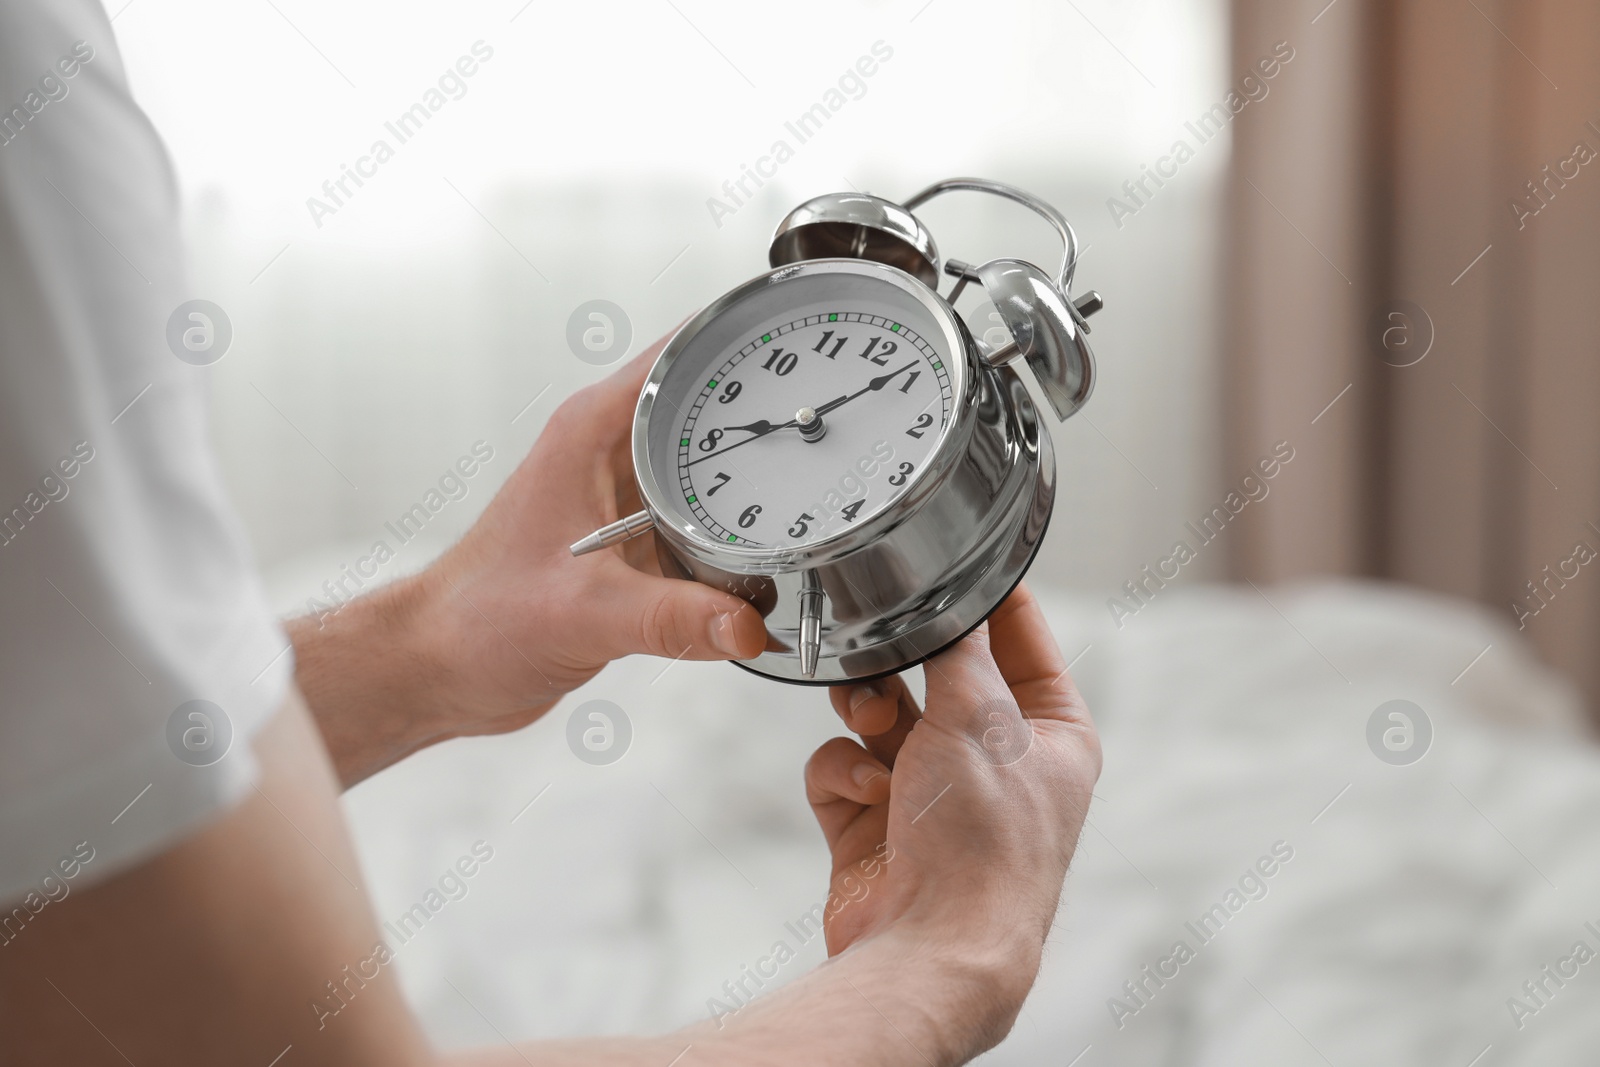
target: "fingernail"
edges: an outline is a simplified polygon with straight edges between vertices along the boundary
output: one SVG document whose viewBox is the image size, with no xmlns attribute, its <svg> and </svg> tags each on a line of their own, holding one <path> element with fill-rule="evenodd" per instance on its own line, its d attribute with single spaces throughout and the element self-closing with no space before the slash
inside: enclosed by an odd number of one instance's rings
<svg viewBox="0 0 1600 1067">
<path fill-rule="evenodd" d="M 849 696 L 848 704 L 851 712 L 857 711 L 862 704 L 880 695 L 877 686 L 871 683 L 864 683 L 854 687 Z"/>
<path fill-rule="evenodd" d="M 869 762 L 863 762 L 856 765 L 852 772 L 852 777 L 858 787 L 864 788 L 875 778 L 885 773 L 879 766 Z"/>
<path fill-rule="evenodd" d="M 731 614 L 720 614 L 712 620 L 710 627 L 710 642 L 713 648 L 726 656 L 737 657 L 739 650 Z"/>
</svg>

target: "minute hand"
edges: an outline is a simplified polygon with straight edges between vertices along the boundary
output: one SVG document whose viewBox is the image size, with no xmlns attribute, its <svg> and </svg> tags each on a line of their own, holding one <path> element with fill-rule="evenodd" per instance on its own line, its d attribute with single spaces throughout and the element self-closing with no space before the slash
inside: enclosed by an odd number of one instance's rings
<svg viewBox="0 0 1600 1067">
<path fill-rule="evenodd" d="M 854 393 L 839 397 L 815 409 L 816 414 L 820 416 L 832 411 L 867 393 L 880 390 L 896 377 L 908 370 L 917 366 L 918 361 L 914 360 L 894 371 L 870 380 L 866 386 Z"/>
</svg>

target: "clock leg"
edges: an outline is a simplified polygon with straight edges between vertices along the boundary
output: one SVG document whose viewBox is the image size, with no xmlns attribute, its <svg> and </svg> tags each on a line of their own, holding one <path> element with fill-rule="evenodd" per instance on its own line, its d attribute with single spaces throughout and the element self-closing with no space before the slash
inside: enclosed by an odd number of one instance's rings
<svg viewBox="0 0 1600 1067">
<path fill-rule="evenodd" d="M 821 649 L 821 624 L 825 594 L 814 571 L 807 571 L 803 577 L 799 598 L 800 615 L 799 636 L 799 651 L 801 674 L 808 679 L 815 676 Z"/>
<path fill-rule="evenodd" d="M 599 529 L 571 545 L 569 550 L 573 556 L 579 556 L 603 549 L 641 535 L 654 528 L 654 520 L 648 511 L 643 510 Z"/>
</svg>

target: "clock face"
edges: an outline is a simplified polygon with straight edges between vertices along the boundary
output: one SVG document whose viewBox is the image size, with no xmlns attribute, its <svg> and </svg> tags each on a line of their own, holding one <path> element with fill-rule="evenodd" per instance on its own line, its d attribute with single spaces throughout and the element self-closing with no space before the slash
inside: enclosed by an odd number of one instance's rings
<svg viewBox="0 0 1600 1067">
<path fill-rule="evenodd" d="M 772 308 L 732 306 L 723 313 L 719 340 L 686 348 L 657 394 L 651 419 L 665 421 L 671 432 L 659 434 L 651 465 L 663 496 L 698 533 L 719 544 L 782 549 L 810 545 L 861 525 L 907 492 L 931 458 L 952 415 L 959 375 L 953 371 L 948 335 L 924 305 L 896 285 L 857 278 L 846 295 Z"/>
</svg>

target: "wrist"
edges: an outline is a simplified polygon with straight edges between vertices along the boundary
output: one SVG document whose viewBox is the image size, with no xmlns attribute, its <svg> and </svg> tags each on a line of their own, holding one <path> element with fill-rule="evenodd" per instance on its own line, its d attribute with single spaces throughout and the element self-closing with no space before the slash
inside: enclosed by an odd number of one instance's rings
<svg viewBox="0 0 1600 1067">
<path fill-rule="evenodd" d="M 917 1030 L 917 1045 L 938 1064 L 963 1064 L 997 1045 L 1011 1030 L 1037 974 L 1043 944 L 1030 937 L 976 937 L 964 929 L 936 928 L 902 920 L 836 958 L 841 965 L 854 952 L 877 954 L 888 972 L 898 976 L 893 985 L 901 990 L 896 1015 L 899 1025 Z"/>
<path fill-rule="evenodd" d="M 339 605 L 335 610 L 291 620 L 285 625 L 296 653 L 296 681 L 313 714 L 341 781 L 347 787 L 439 738 L 438 694 L 446 690 L 444 667 L 431 646 L 429 618 L 437 615 L 437 596 L 428 571 L 398 580 Z"/>
<path fill-rule="evenodd" d="M 1037 946 L 1021 957 L 981 945 L 976 940 L 942 938 L 898 921 L 825 962 L 815 970 L 767 996 L 760 996 L 679 1034 L 705 1053 L 706 1062 L 750 1064 L 807 1063 L 871 1063 L 891 1067 L 944 1067 L 967 1063 L 1001 1041 L 1014 1023 L 1037 966 Z"/>
</svg>

